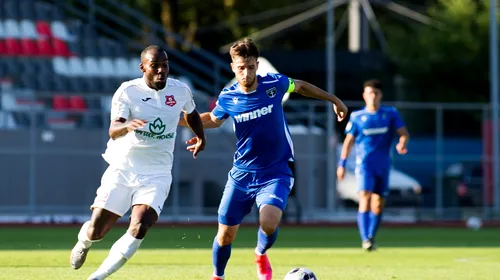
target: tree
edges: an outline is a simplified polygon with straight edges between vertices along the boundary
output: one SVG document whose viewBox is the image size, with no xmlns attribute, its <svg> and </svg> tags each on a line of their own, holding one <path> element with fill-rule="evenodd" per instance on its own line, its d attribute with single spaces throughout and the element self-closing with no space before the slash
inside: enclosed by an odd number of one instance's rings
<svg viewBox="0 0 500 280">
<path fill-rule="evenodd" d="M 486 100 L 489 92 L 488 76 L 489 46 L 489 37 L 488 0 L 439 0 L 428 9 L 430 17 L 438 24 L 433 26 L 419 26 L 412 31 L 407 28 L 392 26 L 388 38 L 390 42 L 390 53 L 396 64 L 400 73 L 408 80 L 407 87 L 409 94 L 405 99 L 417 99 L 416 95 L 423 101 L 477 102 Z"/>
</svg>

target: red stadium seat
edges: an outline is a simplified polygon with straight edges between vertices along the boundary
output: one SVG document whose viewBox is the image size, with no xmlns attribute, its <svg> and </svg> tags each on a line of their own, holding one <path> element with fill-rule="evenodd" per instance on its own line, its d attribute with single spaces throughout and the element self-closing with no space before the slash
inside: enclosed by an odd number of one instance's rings
<svg viewBox="0 0 500 280">
<path fill-rule="evenodd" d="M 2 40 L 0 40 L 0 55 L 5 55 L 6 53 L 6 49 L 5 42 Z"/>
<path fill-rule="evenodd" d="M 38 35 L 38 36 L 44 38 L 42 37 L 51 38 L 52 36 L 51 27 L 49 23 L 44 21 L 37 21 L 36 23 L 36 27 Z"/>
<path fill-rule="evenodd" d="M 40 38 L 37 40 L 38 54 L 42 56 L 52 56 L 54 55 L 54 51 L 52 46 L 49 40 L 45 38 Z"/>
<path fill-rule="evenodd" d="M 53 38 L 52 39 L 52 43 L 54 50 L 54 54 L 57 56 L 62 56 L 66 57 L 70 56 L 69 47 L 68 49 L 67 43 L 59 39 Z"/>
<path fill-rule="evenodd" d="M 21 53 L 22 55 L 31 56 L 35 56 L 39 54 L 38 51 L 37 45 L 35 41 L 31 39 L 21 39 L 20 43 L 21 49 Z"/>
<path fill-rule="evenodd" d="M 53 97 L 53 101 L 52 108 L 56 111 L 60 111 L 69 110 L 70 108 L 70 104 L 68 99 L 66 96 L 58 95 L 54 95 Z"/>
<path fill-rule="evenodd" d="M 5 41 L 6 53 L 7 55 L 12 56 L 16 56 L 20 54 L 21 54 L 21 47 L 19 42 L 20 41 L 14 38 L 7 38 Z"/>
<path fill-rule="evenodd" d="M 69 99 L 69 105 L 71 110 L 78 111 L 86 111 L 87 109 L 84 98 L 81 96 L 70 96 Z"/>
</svg>

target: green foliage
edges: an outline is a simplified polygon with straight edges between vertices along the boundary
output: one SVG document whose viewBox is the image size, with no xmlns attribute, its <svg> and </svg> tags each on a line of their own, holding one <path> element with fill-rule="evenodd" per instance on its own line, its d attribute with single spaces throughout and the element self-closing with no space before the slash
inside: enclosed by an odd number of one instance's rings
<svg viewBox="0 0 500 280">
<path fill-rule="evenodd" d="M 405 27 L 392 26 L 388 39 L 390 43 L 390 52 L 399 68 L 399 72 L 408 79 L 409 91 L 418 92 L 419 99 L 431 101 L 478 102 L 486 100 L 489 93 L 488 77 L 489 55 L 489 21 L 488 0 L 440 0 L 429 8 L 428 14 L 437 23 L 433 26 L 418 26 L 413 31 Z"/>
</svg>

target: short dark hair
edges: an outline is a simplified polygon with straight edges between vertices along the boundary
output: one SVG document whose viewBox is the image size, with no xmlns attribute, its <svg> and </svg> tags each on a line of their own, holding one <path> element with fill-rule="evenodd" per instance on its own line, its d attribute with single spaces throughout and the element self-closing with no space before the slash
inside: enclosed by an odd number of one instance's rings
<svg viewBox="0 0 500 280">
<path fill-rule="evenodd" d="M 155 53 L 155 54 L 163 52 L 167 52 L 161 47 L 157 45 L 151 45 L 147 47 L 141 52 L 141 61 L 144 60 L 144 59 L 146 55 L 147 54 L 151 52 Z"/>
<path fill-rule="evenodd" d="M 257 59 L 259 56 L 259 52 L 258 48 L 251 38 L 245 38 L 244 39 L 236 42 L 232 45 L 229 52 L 231 57 L 242 57 L 246 59 L 246 58 L 253 57 Z"/>
<path fill-rule="evenodd" d="M 379 80 L 375 79 L 371 79 L 364 82 L 364 88 L 367 87 L 371 87 L 375 89 L 382 90 L 382 84 Z"/>
</svg>

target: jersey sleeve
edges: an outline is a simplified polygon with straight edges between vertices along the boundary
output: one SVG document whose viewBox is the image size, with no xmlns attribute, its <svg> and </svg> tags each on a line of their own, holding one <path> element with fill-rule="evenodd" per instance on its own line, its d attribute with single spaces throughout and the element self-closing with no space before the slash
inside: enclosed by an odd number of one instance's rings
<svg viewBox="0 0 500 280">
<path fill-rule="evenodd" d="M 357 125 L 355 121 L 355 118 L 351 117 L 349 121 L 346 126 L 345 131 L 346 136 L 348 134 L 354 135 L 352 136 L 356 137 L 359 133 L 359 130 Z"/>
<path fill-rule="evenodd" d="M 276 79 L 277 79 L 283 91 L 283 94 L 287 93 L 292 92 L 295 90 L 295 83 L 293 79 L 286 76 L 282 74 L 274 74 L 270 73 L 268 74 Z"/>
<path fill-rule="evenodd" d="M 189 87 L 186 86 L 186 93 L 187 97 L 186 102 L 182 108 L 182 111 L 185 113 L 189 114 L 193 112 L 196 108 L 195 102 L 194 101 L 192 92 Z"/>
<path fill-rule="evenodd" d="M 397 130 L 405 126 L 405 125 L 397 109 L 393 107 L 393 114 L 392 121 L 391 123 L 394 129 Z"/>
<path fill-rule="evenodd" d="M 112 99 L 111 110 L 111 115 L 110 113 L 111 120 L 115 120 L 119 118 L 121 118 L 128 119 L 130 115 L 130 108 L 129 101 L 127 97 L 123 87 L 120 87 L 115 93 Z"/>
<path fill-rule="evenodd" d="M 216 103 L 216 105 L 212 111 L 211 113 L 218 119 L 220 120 L 224 120 L 228 118 L 229 116 L 229 115 L 226 110 L 225 110 L 221 104 L 222 103 L 221 100 L 220 95 L 219 98 Z"/>
</svg>

